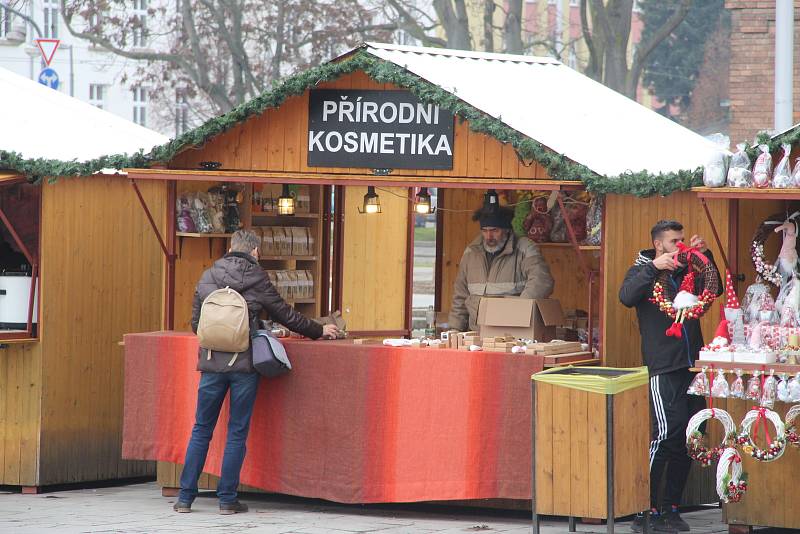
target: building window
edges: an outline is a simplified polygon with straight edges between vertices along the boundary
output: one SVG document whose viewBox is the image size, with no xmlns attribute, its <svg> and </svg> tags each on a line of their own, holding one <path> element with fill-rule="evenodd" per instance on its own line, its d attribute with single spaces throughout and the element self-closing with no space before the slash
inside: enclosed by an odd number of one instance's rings
<svg viewBox="0 0 800 534">
<path fill-rule="evenodd" d="M 134 122 L 142 126 L 147 126 L 146 118 L 147 102 L 147 91 L 145 88 L 137 87 L 132 89 L 133 97 L 133 122 Z"/>
<path fill-rule="evenodd" d="M 147 46 L 148 31 L 147 30 L 147 0 L 133 0 L 133 46 L 135 47 L 142 48 Z"/>
<path fill-rule="evenodd" d="M 579 0 L 570 0 L 569 6 L 570 5 L 571 7 L 575 7 L 579 6 Z"/>
<path fill-rule="evenodd" d="M 185 93 L 179 90 L 176 94 L 175 123 L 175 132 L 176 136 L 183 134 L 188 130 L 188 115 L 189 105 Z"/>
<path fill-rule="evenodd" d="M 58 0 L 43 0 L 44 27 L 43 29 L 45 38 L 51 38 L 53 39 L 58 38 L 59 4 Z"/>
<path fill-rule="evenodd" d="M 89 102 L 96 107 L 103 109 L 105 108 L 106 86 L 101 84 L 90 84 L 89 89 Z"/>
</svg>

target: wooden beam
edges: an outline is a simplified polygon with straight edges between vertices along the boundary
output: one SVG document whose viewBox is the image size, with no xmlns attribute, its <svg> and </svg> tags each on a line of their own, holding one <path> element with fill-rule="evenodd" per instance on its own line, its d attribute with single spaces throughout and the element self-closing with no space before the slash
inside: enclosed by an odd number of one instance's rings
<svg viewBox="0 0 800 534">
<path fill-rule="evenodd" d="M 510 179 L 497 176 L 481 178 L 404 175 L 401 173 L 384 176 L 369 174 L 298 172 L 219 170 L 210 171 L 189 169 L 125 169 L 129 179 L 143 179 L 187 181 L 209 181 L 263 183 L 299 183 L 315 185 L 370 185 L 404 187 L 419 186 L 449 188 L 465 188 L 482 189 L 486 188 L 503 189 L 558 190 L 581 190 L 585 188 L 581 181 L 522 179 Z"/>
</svg>

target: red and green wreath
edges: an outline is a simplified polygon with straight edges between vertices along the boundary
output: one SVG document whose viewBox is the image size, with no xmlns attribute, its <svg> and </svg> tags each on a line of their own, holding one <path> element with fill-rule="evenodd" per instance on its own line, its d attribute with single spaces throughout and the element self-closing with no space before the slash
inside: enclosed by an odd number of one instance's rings
<svg viewBox="0 0 800 534">
<path fill-rule="evenodd" d="M 719 276 L 713 263 L 695 248 L 691 248 L 679 242 L 680 253 L 675 256 L 675 261 L 689 266 L 689 270 L 677 291 L 670 293 L 670 271 L 664 271 L 660 272 L 654 285 L 651 301 L 657 305 L 662 312 L 672 319 L 673 323 L 666 332 L 666 336 L 682 337 L 682 325 L 686 319 L 698 319 L 706 313 L 714 301 L 719 290 Z M 703 287 L 699 295 L 694 293 L 696 276 L 700 275 L 703 282 Z"/>
</svg>

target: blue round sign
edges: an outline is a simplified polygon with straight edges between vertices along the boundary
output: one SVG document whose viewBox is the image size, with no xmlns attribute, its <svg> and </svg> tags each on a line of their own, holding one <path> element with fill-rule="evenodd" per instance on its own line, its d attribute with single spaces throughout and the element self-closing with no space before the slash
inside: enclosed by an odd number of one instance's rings
<svg viewBox="0 0 800 534">
<path fill-rule="evenodd" d="M 41 71 L 38 78 L 38 82 L 41 84 L 57 90 L 59 86 L 59 77 L 57 73 L 54 69 L 48 67 Z"/>
</svg>

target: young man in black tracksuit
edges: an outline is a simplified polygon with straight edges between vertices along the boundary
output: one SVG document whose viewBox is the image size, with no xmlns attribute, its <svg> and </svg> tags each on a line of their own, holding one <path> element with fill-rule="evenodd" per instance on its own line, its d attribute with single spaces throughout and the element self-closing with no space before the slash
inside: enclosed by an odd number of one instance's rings
<svg viewBox="0 0 800 534">
<path fill-rule="evenodd" d="M 662 272 L 667 271 L 674 295 L 688 271 L 687 266 L 675 263 L 679 243 L 684 241 L 683 225 L 674 221 L 660 221 L 650 230 L 654 249 L 641 251 L 633 266 L 627 272 L 619 294 L 622 305 L 636 308 L 641 338 L 642 354 L 650 376 L 650 400 L 652 439 L 650 447 L 650 471 L 651 515 L 650 530 L 654 532 L 689 531 L 689 525 L 679 517 L 678 509 L 691 464 L 685 445 L 685 430 L 692 415 L 706 406 L 703 397 L 689 396 L 686 391 L 695 375 L 689 371 L 703 343 L 699 320 L 685 320 L 680 338 L 667 336 L 666 331 L 674 322 L 651 301 L 654 283 Z M 695 235 L 690 239 L 690 246 L 695 247 L 713 263 L 714 260 L 703 239 Z M 667 467 L 666 485 L 661 508 L 657 500 L 657 493 L 665 467 Z M 643 517 L 639 515 L 631 527 L 636 533 L 642 530 Z M 704 282 L 700 276 L 696 278 L 695 294 L 701 293 Z M 723 286 L 719 280 L 720 293 Z"/>
</svg>

